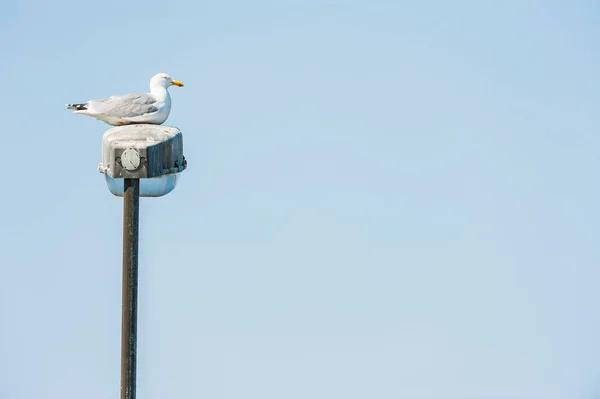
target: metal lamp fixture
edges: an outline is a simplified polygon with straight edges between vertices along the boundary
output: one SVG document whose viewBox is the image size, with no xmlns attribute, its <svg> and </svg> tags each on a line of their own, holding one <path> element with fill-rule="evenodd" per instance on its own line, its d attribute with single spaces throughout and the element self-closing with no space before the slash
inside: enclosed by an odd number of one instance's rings
<svg viewBox="0 0 600 399">
<path fill-rule="evenodd" d="M 112 128 L 105 132 L 102 142 L 102 161 L 99 166 L 99 171 L 105 175 L 108 188 L 115 196 L 124 196 L 124 179 L 140 179 L 140 197 L 157 197 L 165 195 L 172 191 L 176 186 L 180 172 L 186 169 L 187 163 L 183 154 L 183 137 L 178 128 L 157 125 L 141 124 L 143 125 L 129 125 Z"/>
</svg>

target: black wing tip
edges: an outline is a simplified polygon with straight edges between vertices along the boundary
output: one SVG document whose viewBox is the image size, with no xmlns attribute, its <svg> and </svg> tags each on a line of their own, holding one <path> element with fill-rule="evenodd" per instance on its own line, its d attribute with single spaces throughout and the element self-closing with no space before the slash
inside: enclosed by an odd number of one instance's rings
<svg viewBox="0 0 600 399">
<path fill-rule="evenodd" d="M 83 110 L 87 110 L 87 104 L 67 104 L 66 107 L 67 109 L 72 110 L 79 111 Z"/>
</svg>

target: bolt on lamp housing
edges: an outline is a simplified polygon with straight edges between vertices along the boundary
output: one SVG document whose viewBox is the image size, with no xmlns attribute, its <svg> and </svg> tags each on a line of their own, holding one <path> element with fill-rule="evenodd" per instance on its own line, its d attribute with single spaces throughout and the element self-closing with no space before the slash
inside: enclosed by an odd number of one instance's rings
<svg viewBox="0 0 600 399">
<path fill-rule="evenodd" d="M 140 197 L 158 197 L 170 193 L 175 187 L 179 177 L 179 173 L 186 169 L 187 163 L 183 154 L 183 136 L 179 129 L 160 125 L 138 124 L 111 128 L 105 132 L 102 142 L 102 161 L 99 165 L 99 171 L 105 175 L 108 188 L 115 196 L 123 196 L 124 190 L 124 179 L 140 179 Z"/>
</svg>

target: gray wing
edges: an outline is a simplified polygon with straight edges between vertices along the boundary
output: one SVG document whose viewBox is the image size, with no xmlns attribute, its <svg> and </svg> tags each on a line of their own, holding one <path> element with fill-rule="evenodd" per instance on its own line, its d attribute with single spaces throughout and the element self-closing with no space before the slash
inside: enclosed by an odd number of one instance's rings
<svg viewBox="0 0 600 399">
<path fill-rule="evenodd" d="M 131 94 L 90 101 L 88 104 L 90 105 L 94 112 L 98 112 L 103 114 L 121 118 L 134 117 L 155 112 L 158 111 L 155 98 L 151 94 L 147 94 Z"/>
</svg>

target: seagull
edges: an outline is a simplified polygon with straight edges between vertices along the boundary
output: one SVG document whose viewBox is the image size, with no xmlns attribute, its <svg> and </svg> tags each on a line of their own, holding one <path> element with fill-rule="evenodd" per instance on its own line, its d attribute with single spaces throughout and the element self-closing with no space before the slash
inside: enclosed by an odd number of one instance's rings
<svg viewBox="0 0 600 399">
<path fill-rule="evenodd" d="M 105 122 L 110 125 L 117 126 L 132 124 L 154 124 L 159 125 L 165 122 L 169 115 L 171 107 L 171 99 L 167 88 L 173 85 L 183 88 L 183 83 L 177 80 L 173 80 L 168 74 L 160 73 L 152 77 L 150 84 L 150 93 L 120 95 L 102 99 L 94 100 L 79 104 L 67 104 L 66 109 L 71 110 L 75 113 L 90 116 Z"/>
</svg>

